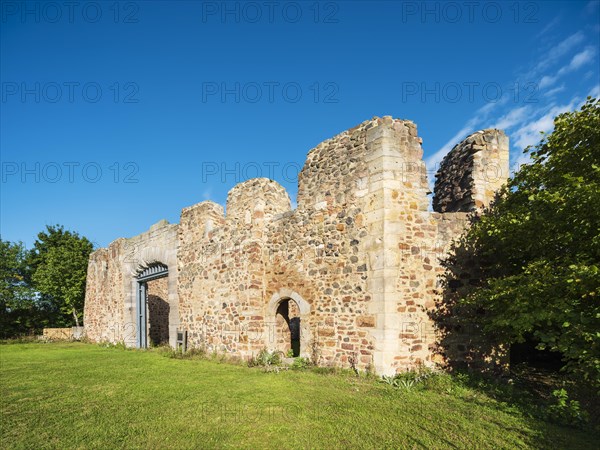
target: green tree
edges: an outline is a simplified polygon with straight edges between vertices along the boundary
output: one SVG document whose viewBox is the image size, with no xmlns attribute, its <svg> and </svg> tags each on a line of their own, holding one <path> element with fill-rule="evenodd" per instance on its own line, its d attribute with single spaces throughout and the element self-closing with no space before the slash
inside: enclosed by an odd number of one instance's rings
<svg viewBox="0 0 600 450">
<path fill-rule="evenodd" d="M 30 332 L 43 327 L 44 311 L 37 299 L 34 291 L 27 282 L 29 270 L 26 261 L 26 251 L 22 243 L 14 243 L 0 239 L 0 330 L 4 338 Z"/>
<path fill-rule="evenodd" d="M 562 114 L 555 118 L 553 133 L 546 135 L 536 147 L 525 149 L 531 156 L 531 163 L 520 168 L 491 206 L 483 214 L 472 217 L 470 230 L 454 245 L 453 255 L 447 261 L 446 291 L 437 311 L 432 314 L 448 337 L 457 330 L 467 330 L 482 342 L 491 344 L 489 348 L 507 347 L 531 338 L 538 343 L 538 348 L 560 352 L 566 364 L 565 369 L 596 385 L 600 384 L 600 107 L 599 100 L 589 98 L 581 110 Z"/>
<path fill-rule="evenodd" d="M 63 313 L 71 316 L 78 327 L 82 315 L 85 295 L 85 287 L 89 255 L 93 250 L 93 245 L 87 238 L 79 236 L 77 232 L 65 231 L 63 226 L 47 226 L 47 230 L 38 234 L 38 238 L 29 256 L 29 260 L 32 271 L 32 281 L 35 288 L 42 296 L 48 299 Z"/>
</svg>

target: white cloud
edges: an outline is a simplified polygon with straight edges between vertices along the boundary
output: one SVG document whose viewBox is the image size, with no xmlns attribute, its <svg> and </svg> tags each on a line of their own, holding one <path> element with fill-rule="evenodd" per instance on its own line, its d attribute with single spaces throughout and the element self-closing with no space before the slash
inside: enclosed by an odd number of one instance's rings
<svg viewBox="0 0 600 450">
<path fill-rule="evenodd" d="M 561 92 L 565 90 L 565 85 L 563 84 L 561 85 L 556 87 L 550 90 L 545 93 L 546 96 L 549 97 L 557 93 Z"/>
<path fill-rule="evenodd" d="M 536 35 L 536 39 L 538 39 L 546 34 L 560 22 L 561 18 L 562 17 L 558 16 L 551 21 Z"/>
<path fill-rule="evenodd" d="M 594 57 L 595 53 L 594 49 L 592 47 L 588 47 L 573 57 L 567 69 L 570 71 L 576 70 L 582 66 L 592 61 Z"/>
<path fill-rule="evenodd" d="M 540 81 L 538 85 L 539 89 L 542 89 L 547 87 L 550 86 L 555 83 L 558 78 L 557 76 L 551 77 L 553 76 L 543 76 Z"/>
<path fill-rule="evenodd" d="M 496 102 L 489 102 L 485 104 L 477 110 L 472 118 L 451 138 L 438 150 L 425 161 L 428 173 L 435 173 L 439 165 L 443 158 L 453 147 L 467 136 L 476 130 L 478 126 L 482 126 L 482 124 L 486 124 L 493 110 L 507 103 L 508 99 L 508 95 L 505 95 Z M 489 125 L 484 127 L 489 128 Z"/>
<path fill-rule="evenodd" d="M 438 168 L 440 163 L 444 157 L 452 148 L 469 134 L 474 131 L 474 127 L 471 121 L 466 125 L 451 138 L 437 151 L 425 161 L 428 173 L 434 173 Z"/>
<path fill-rule="evenodd" d="M 570 62 L 566 65 L 560 68 L 554 76 L 545 75 L 541 79 L 538 86 L 541 89 L 552 85 L 561 77 L 580 68 L 594 59 L 595 51 L 592 47 L 586 47 L 584 50 L 574 55 Z"/>
<path fill-rule="evenodd" d="M 578 31 L 560 42 L 560 43 L 552 47 L 546 54 L 541 57 L 533 69 L 525 78 L 535 78 L 542 71 L 547 69 L 584 40 L 584 34 L 582 31 Z"/>
<path fill-rule="evenodd" d="M 591 70 L 589 70 L 585 72 L 582 77 L 583 80 L 587 80 L 591 78 L 595 75 L 593 71 Z"/>
<path fill-rule="evenodd" d="M 541 132 L 548 133 L 553 129 L 555 116 L 566 111 L 570 111 L 574 109 L 579 102 L 579 99 L 573 99 L 569 104 L 560 106 L 552 105 L 550 109 L 538 118 L 524 124 L 512 134 L 514 141 L 514 145 L 520 150 L 522 150 L 528 146 L 537 144 L 541 138 Z"/>
<path fill-rule="evenodd" d="M 492 127 L 505 130 L 514 126 L 522 122 L 529 114 L 531 108 L 527 105 L 515 109 L 510 111 L 499 119 Z"/>
<path fill-rule="evenodd" d="M 548 133 L 552 131 L 554 127 L 554 118 L 558 115 L 564 112 L 580 109 L 586 100 L 576 97 L 570 103 L 563 105 L 551 105 L 550 109 L 534 120 L 524 124 L 510 136 L 511 140 L 511 173 L 517 170 L 519 166 L 531 162 L 530 154 L 519 153 L 528 146 L 538 144 L 542 137 L 541 132 Z M 594 97 L 600 96 L 600 84 L 593 86 L 588 95 Z"/>
</svg>

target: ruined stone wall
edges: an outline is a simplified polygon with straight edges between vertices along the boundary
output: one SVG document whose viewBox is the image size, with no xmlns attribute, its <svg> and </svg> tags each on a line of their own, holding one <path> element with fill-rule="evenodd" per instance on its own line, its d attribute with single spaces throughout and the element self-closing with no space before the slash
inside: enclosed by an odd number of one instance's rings
<svg viewBox="0 0 600 450">
<path fill-rule="evenodd" d="M 177 233 L 178 225 L 169 223 L 163 220 L 154 225 L 146 232 L 129 239 L 120 238 L 110 244 L 108 248 L 98 249 L 90 255 L 86 286 L 86 296 L 84 310 L 84 323 L 86 336 L 92 341 L 123 342 L 133 347 L 136 343 L 138 334 L 136 295 L 138 285 L 135 277 L 145 268 L 156 262 L 167 265 L 170 269 L 168 277 L 164 281 L 167 293 L 162 290 L 160 294 L 169 306 L 169 340 L 171 345 L 175 345 L 175 335 L 179 322 L 177 290 Z"/>
<path fill-rule="evenodd" d="M 322 143 L 310 151 L 299 177 L 297 208 L 292 211 L 289 196 L 279 184 L 266 178 L 252 179 L 234 186 L 228 195 L 226 208 L 208 201 L 183 209 L 179 226 L 159 222 L 149 232 L 129 240 L 117 241 L 120 251 L 99 250 L 90 258 L 89 293 L 86 303 L 86 329 L 89 323 L 95 340 L 111 322 L 131 320 L 135 273 L 155 260 L 170 266 L 167 284 L 171 338 L 174 325 L 187 330 L 189 345 L 248 358 L 264 348 L 285 350 L 291 346 L 290 311 L 300 331 L 300 354 L 323 365 L 352 366 L 387 374 L 434 361 L 435 332 L 427 313 L 435 305 L 442 258 L 452 239 L 460 235 L 466 225 L 466 210 L 491 200 L 490 189 L 500 184 L 480 185 L 478 172 L 491 161 L 508 166 L 504 135 L 495 130 L 472 135 L 445 159 L 436 188 L 438 209 L 450 212 L 429 212 L 428 188 L 421 144 L 415 123 L 387 117 L 371 119 Z M 455 169 L 469 172 L 464 190 Z M 287 320 L 281 313 L 282 303 L 289 299 Z M 104 263 L 115 266 L 112 272 L 102 268 Z M 119 304 L 124 312 L 118 317 Z"/>
<path fill-rule="evenodd" d="M 276 320 L 278 302 L 294 296 L 300 297 L 301 355 L 308 357 L 316 357 L 324 364 L 348 363 L 348 358 L 363 359 L 363 366 L 370 365 L 372 345 L 363 326 L 373 326 L 373 317 L 364 317 L 369 297 L 366 293 L 366 258 L 360 256 L 359 244 L 366 235 L 360 208 L 352 205 L 357 198 L 355 192 L 366 189 L 366 180 L 356 183 L 357 172 L 365 171 L 366 123 L 322 144 L 311 152 L 307 164 L 300 177 L 300 189 L 307 197 L 299 196 L 297 209 L 292 212 L 288 195 L 277 183 L 265 179 L 251 180 L 234 187 L 228 196 L 226 217 L 222 217 L 217 206 L 206 202 L 183 211 L 181 219 L 179 258 L 183 262 L 180 274 L 180 292 L 182 319 L 188 328 L 191 343 L 251 356 L 265 347 L 274 348 L 281 339 Z M 202 232 L 205 222 L 221 223 L 208 234 Z M 192 241 L 188 234 L 189 230 L 197 230 Z M 308 175 L 311 170 L 317 180 Z"/>
<path fill-rule="evenodd" d="M 439 259 L 444 249 L 448 247 L 451 230 L 461 230 L 463 215 L 439 216 L 428 211 L 429 202 L 427 197 L 428 185 L 422 155 L 421 140 L 418 136 L 416 127 L 412 122 L 392 120 L 384 117 L 378 127 L 371 129 L 367 137 L 370 150 L 368 158 L 370 176 L 369 187 L 370 193 L 366 211 L 369 241 L 366 250 L 368 254 L 368 277 L 367 290 L 374 299 L 369 309 L 376 315 L 376 322 L 371 334 L 375 340 L 374 365 L 377 372 L 390 374 L 421 364 L 431 364 L 433 356 L 431 349 L 435 341 L 432 324 L 427 315 L 427 309 L 432 307 L 436 294 L 436 277 L 442 271 Z"/>
<path fill-rule="evenodd" d="M 443 361 L 435 354 L 437 338 L 434 325 L 428 314 L 434 307 L 440 291 L 440 277 L 444 271 L 440 261 L 447 255 L 452 240 L 462 233 L 467 224 L 467 213 L 419 213 L 409 226 L 409 230 L 399 244 L 401 250 L 396 285 L 397 299 L 394 303 L 400 318 L 400 326 L 398 332 L 398 346 L 395 350 L 393 367 L 403 369 L 417 365 Z"/>
<path fill-rule="evenodd" d="M 495 193 L 508 179 L 509 147 L 508 138 L 503 131 L 495 129 L 486 129 L 472 134 L 453 148 L 443 160 L 437 173 L 434 190 L 433 209 L 438 212 L 469 212 L 487 205 L 493 200 Z"/>
<path fill-rule="evenodd" d="M 435 278 L 440 270 L 437 258 L 450 239 L 449 229 L 462 227 L 463 216 L 437 217 L 428 212 L 427 185 L 422 158 L 421 141 L 412 122 L 385 117 L 373 119 L 320 144 L 310 152 L 299 178 L 298 208 L 291 212 L 287 195 L 279 185 L 266 179 L 251 180 L 233 188 L 228 198 L 226 217 L 217 205 L 205 202 L 182 212 L 179 239 L 180 280 L 179 291 L 183 327 L 188 328 L 191 344 L 248 356 L 255 354 L 263 347 L 280 348 L 282 340 L 276 318 L 277 302 L 296 294 L 307 304 L 307 314 L 301 317 L 302 356 L 317 358 L 321 364 L 372 367 L 379 371 L 399 370 L 412 364 L 430 361 L 433 337 L 424 338 L 419 330 L 432 329 L 422 324 L 428 320 L 424 309 L 433 305 Z M 206 231 L 206 223 L 212 224 L 211 232 Z"/>
<path fill-rule="evenodd" d="M 91 254 L 88 265 L 86 287 L 86 294 L 84 308 L 84 324 L 86 335 L 90 340 L 98 342 L 106 341 L 117 342 L 122 339 L 124 332 L 134 333 L 132 326 L 125 327 L 126 322 L 124 316 L 123 302 L 125 297 L 124 282 L 124 276 L 122 268 L 123 248 L 125 244 L 125 239 L 117 239 L 110 244 L 108 248 L 101 248 Z"/>
</svg>

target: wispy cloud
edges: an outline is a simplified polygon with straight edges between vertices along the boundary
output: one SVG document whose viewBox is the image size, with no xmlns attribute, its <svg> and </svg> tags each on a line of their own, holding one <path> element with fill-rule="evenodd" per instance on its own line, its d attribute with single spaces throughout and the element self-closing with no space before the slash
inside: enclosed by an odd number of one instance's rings
<svg viewBox="0 0 600 450">
<path fill-rule="evenodd" d="M 591 47 L 586 47 L 584 50 L 576 54 L 567 65 L 560 68 L 554 76 L 547 75 L 542 77 L 539 83 L 539 88 L 543 89 L 552 85 L 561 77 L 580 68 L 584 65 L 593 61 L 595 54 L 595 49 Z"/>
<path fill-rule="evenodd" d="M 595 49 L 592 47 L 588 47 L 581 52 L 575 55 L 568 66 L 568 70 L 577 70 L 582 66 L 592 61 L 595 55 Z"/>
<path fill-rule="evenodd" d="M 554 118 L 561 113 L 578 109 L 584 104 L 586 100 L 577 97 L 567 104 L 559 105 L 554 104 L 548 109 L 529 122 L 524 123 L 513 133 L 509 136 L 513 142 L 513 151 L 511 155 L 511 172 L 516 171 L 521 165 L 529 163 L 531 160 L 529 154 L 524 154 L 523 150 L 529 146 L 535 145 L 539 143 L 543 135 L 551 132 L 554 127 Z M 600 84 L 592 89 L 588 95 L 596 97 L 600 92 Z"/>
<path fill-rule="evenodd" d="M 489 128 L 489 120 L 492 115 L 492 113 L 508 103 L 510 95 L 503 95 L 498 101 L 492 102 L 488 102 L 476 110 L 472 118 L 451 138 L 437 151 L 425 161 L 427 168 L 430 173 L 435 169 L 436 169 L 443 158 L 452 148 L 455 145 L 474 131 L 483 126 Z"/>
<path fill-rule="evenodd" d="M 560 16 L 557 16 L 547 24 L 540 32 L 536 34 L 535 38 L 538 39 L 545 35 L 552 29 L 560 22 L 561 18 Z"/>
<path fill-rule="evenodd" d="M 550 67 L 574 48 L 583 42 L 585 37 L 584 33 L 581 31 L 577 31 L 577 32 L 569 36 L 553 47 L 539 58 L 533 69 L 528 72 L 524 77 L 526 79 L 532 79 L 536 78 L 544 71 Z"/>
<path fill-rule="evenodd" d="M 514 138 L 514 144 L 518 149 L 523 149 L 530 145 L 534 145 L 538 143 L 541 137 L 541 132 L 547 133 L 553 129 L 553 120 L 556 115 L 566 111 L 571 110 L 576 102 L 574 101 L 566 105 L 556 106 L 552 106 L 547 112 L 533 120 L 526 122 L 519 127 L 512 135 Z"/>
<path fill-rule="evenodd" d="M 518 148 L 523 149 L 530 145 L 534 145 L 538 143 L 540 139 L 540 132 L 549 133 L 553 128 L 554 124 L 553 120 L 557 115 L 567 111 L 578 109 L 584 104 L 586 100 L 580 97 L 576 97 L 567 104 L 560 105 L 552 104 L 545 112 L 538 114 L 536 119 L 524 123 L 511 135 L 514 139 L 514 143 Z M 596 98 L 600 96 L 600 84 L 593 86 L 587 95 Z"/>
<path fill-rule="evenodd" d="M 531 109 L 530 105 L 524 105 L 526 106 L 519 107 L 510 111 L 499 119 L 492 127 L 505 130 L 511 128 L 516 125 L 520 123 L 529 116 Z"/>
<path fill-rule="evenodd" d="M 545 96 L 548 97 L 550 97 L 556 94 L 565 90 L 565 85 L 563 84 L 561 85 L 556 87 L 545 92 Z"/>
<path fill-rule="evenodd" d="M 473 121 L 471 121 L 467 124 L 459 131 L 446 142 L 441 148 L 428 158 L 425 161 L 428 172 L 431 173 L 435 172 L 443 158 L 452 148 L 455 145 L 463 139 L 475 129 Z"/>
</svg>

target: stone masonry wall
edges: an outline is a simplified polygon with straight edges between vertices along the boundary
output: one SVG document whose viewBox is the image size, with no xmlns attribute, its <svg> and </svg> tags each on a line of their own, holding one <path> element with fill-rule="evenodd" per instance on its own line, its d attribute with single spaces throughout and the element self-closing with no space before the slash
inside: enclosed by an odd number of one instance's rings
<svg viewBox="0 0 600 450">
<path fill-rule="evenodd" d="M 285 300 L 300 331 L 300 355 L 326 365 L 372 369 L 381 374 L 389 374 L 422 364 L 433 364 L 436 335 L 426 311 L 434 306 L 441 261 L 452 239 L 460 235 L 466 225 L 466 208 L 488 202 L 492 195 L 479 187 L 477 170 L 490 161 L 508 164 L 503 133 L 489 130 L 469 137 L 443 164 L 438 179 L 439 204 L 446 213 L 430 212 L 421 144 L 414 122 L 387 117 L 371 119 L 322 143 L 310 151 L 299 177 L 297 208 L 292 211 L 289 196 L 279 184 L 266 178 L 251 179 L 231 188 L 225 208 L 209 200 L 182 210 L 180 225 L 159 224 L 153 227 L 155 235 L 116 241 L 109 248 L 96 251 L 90 259 L 85 322 L 89 337 L 97 341 L 110 324 L 136 316 L 131 311 L 133 275 L 151 261 L 161 261 L 169 266 L 168 286 L 171 324 L 188 331 L 189 345 L 248 358 L 265 348 L 286 350 L 293 335 L 281 313 Z M 461 186 L 462 177 L 451 172 L 454 168 L 469 171 L 473 180 L 464 189 L 454 192 L 453 185 Z M 128 250 L 137 255 L 118 272 L 119 259 Z M 134 241 L 139 249 L 129 249 Z"/>
<path fill-rule="evenodd" d="M 264 347 L 275 348 L 282 339 L 277 326 L 276 315 L 278 301 L 296 296 L 300 298 L 301 355 L 317 359 L 324 364 L 348 364 L 349 358 L 362 359 L 363 367 L 372 363 L 372 344 L 364 327 L 373 326 L 374 319 L 367 316 L 366 304 L 370 299 L 366 292 L 366 259 L 360 257 L 359 244 L 366 235 L 360 208 L 352 205 L 355 199 L 353 192 L 366 188 L 366 181 L 354 181 L 352 170 L 367 170 L 364 162 L 366 123 L 322 144 L 310 153 L 310 162 L 300 176 L 300 191 L 307 192 L 304 185 L 312 182 L 313 192 L 306 194 L 307 202 L 299 195 L 297 210 L 292 211 L 287 193 L 276 183 L 267 179 L 250 180 L 235 187 L 228 196 L 226 217 L 219 217 L 218 206 L 206 202 L 182 212 L 179 257 L 185 263 L 180 274 L 180 290 L 182 321 L 188 329 L 191 343 L 250 356 Z M 208 221 L 223 224 L 208 234 L 197 231 L 195 243 L 189 239 L 188 230 L 201 230 Z M 313 171 L 320 176 L 316 182 L 305 174 L 321 163 L 326 163 L 322 169 Z M 363 158 L 348 156 L 354 152 Z"/>
<path fill-rule="evenodd" d="M 489 204 L 493 200 L 495 193 L 505 182 L 509 175 L 508 170 L 509 148 L 508 138 L 503 131 L 495 129 L 486 129 L 472 134 L 452 149 L 443 160 L 438 171 L 434 190 L 433 209 L 438 212 L 468 212 L 482 207 Z"/>
<path fill-rule="evenodd" d="M 101 248 L 92 253 L 88 264 L 84 310 L 84 324 L 87 337 L 93 341 L 99 342 L 103 341 L 116 342 L 122 339 L 123 329 L 126 322 L 123 313 L 123 304 L 125 295 L 124 286 L 124 280 L 122 268 L 122 254 L 126 239 L 118 239 L 105 248 Z M 124 331 L 132 332 L 132 329 Z"/>
<path fill-rule="evenodd" d="M 175 345 L 175 332 L 179 324 L 177 289 L 177 224 L 171 224 L 163 220 L 152 226 L 148 231 L 129 239 L 120 238 L 110 244 L 108 248 L 98 249 L 90 255 L 86 286 L 86 296 L 84 308 L 84 323 L 86 335 L 90 340 L 99 342 L 103 341 L 115 343 L 122 341 L 131 346 L 136 345 L 138 333 L 136 295 L 138 285 L 135 277 L 145 268 L 155 263 L 161 263 L 169 266 L 169 273 L 165 281 L 167 294 L 162 293 L 169 306 L 169 340 L 171 345 Z"/>
</svg>

